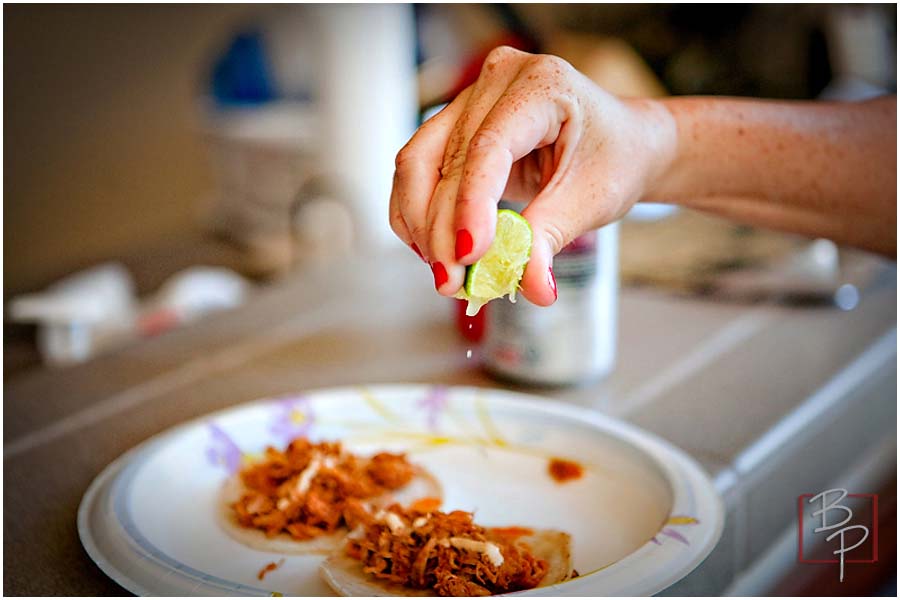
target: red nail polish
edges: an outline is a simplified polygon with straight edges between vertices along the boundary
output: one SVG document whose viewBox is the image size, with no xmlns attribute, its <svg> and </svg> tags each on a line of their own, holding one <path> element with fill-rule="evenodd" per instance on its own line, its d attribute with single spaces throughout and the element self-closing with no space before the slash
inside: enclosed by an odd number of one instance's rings
<svg viewBox="0 0 900 600">
<path fill-rule="evenodd" d="M 411 249 L 418 255 L 420 259 L 425 260 L 423 255 L 418 247 L 415 243 L 411 243 L 413 244 L 410 244 Z"/>
<path fill-rule="evenodd" d="M 456 259 L 459 260 L 469 254 L 473 248 L 473 239 L 471 233 L 466 229 L 459 229 L 456 234 L 455 251 Z"/>
<path fill-rule="evenodd" d="M 431 266 L 433 272 L 435 283 L 435 288 L 438 289 L 444 284 L 448 281 L 448 275 L 446 270 L 442 263 L 438 262 L 434 262 Z"/>
<path fill-rule="evenodd" d="M 548 283 L 553 292 L 555 301 L 558 298 L 558 294 L 556 281 L 551 267 L 549 270 Z"/>
</svg>

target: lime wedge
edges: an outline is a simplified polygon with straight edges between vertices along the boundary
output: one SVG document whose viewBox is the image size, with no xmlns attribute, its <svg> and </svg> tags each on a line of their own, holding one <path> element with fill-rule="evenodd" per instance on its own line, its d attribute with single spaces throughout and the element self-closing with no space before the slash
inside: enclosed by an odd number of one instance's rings
<svg viewBox="0 0 900 600">
<path fill-rule="evenodd" d="M 497 224 L 495 236 L 492 244 L 485 254 L 475 263 L 467 267 L 464 286 L 457 292 L 456 297 L 468 301 L 466 313 L 469 317 L 477 314 L 481 307 L 491 300 L 508 295 L 511 302 L 515 302 L 516 293 L 524 271 L 530 257 L 532 242 L 532 229 L 527 220 L 513 210 L 499 209 L 497 215 Z"/>
</svg>

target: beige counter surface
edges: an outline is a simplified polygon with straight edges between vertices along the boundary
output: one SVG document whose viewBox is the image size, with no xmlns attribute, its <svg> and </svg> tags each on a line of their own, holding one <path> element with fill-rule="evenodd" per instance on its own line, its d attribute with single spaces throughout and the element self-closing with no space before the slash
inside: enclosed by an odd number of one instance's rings
<svg viewBox="0 0 900 600">
<path fill-rule="evenodd" d="M 147 438 L 185 420 L 259 397 L 328 386 L 386 382 L 422 382 L 504 387 L 477 368 L 477 354 L 466 359 L 467 344 L 455 333 L 451 302 L 434 294 L 427 269 L 406 251 L 386 259 L 362 259 L 300 273 L 257 293 L 246 306 L 77 367 L 32 372 L 6 382 L 4 404 L 4 590 L 6 594 L 85 595 L 125 593 L 93 564 L 79 545 L 75 522 L 77 506 L 90 481 L 113 459 Z M 840 477 L 862 455 L 896 444 L 896 270 L 887 263 L 854 310 L 845 312 L 833 307 L 792 307 L 719 303 L 649 291 L 622 290 L 620 301 L 619 359 L 616 371 L 604 381 L 584 387 L 530 391 L 618 416 L 656 433 L 686 450 L 706 468 L 725 498 L 728 509 L 725 537 L 707 563 L 681 584 L 681 593 L 720 593 L 790 525 L 797 495 Z M 828 439 L 827 464 L 811 463 L 815 440 Z"/>
</svg>

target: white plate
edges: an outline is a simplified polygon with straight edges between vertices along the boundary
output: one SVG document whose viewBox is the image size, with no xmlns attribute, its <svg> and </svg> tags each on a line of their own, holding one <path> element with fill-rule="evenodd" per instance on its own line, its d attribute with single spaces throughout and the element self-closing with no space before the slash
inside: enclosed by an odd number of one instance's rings
<svg viewBox="0 0 900 600">
<path fill-rule="evenodd" d="M 572 534 L 574 566 L 582 576 L 557 586 L 525 592 L 544 595 L 649 595 L 661 591 L 689 573 L 710 553 L 720 536 L 723 523 L 722 503 L 707 476 L 691 458 L 661 439 L 618 420 L 594 412 L 527 395 L 485 389 L 400 385 L 319 390 L 292 397 L 264 400 L 219 412 L 155 436 L 110 464 L 89 487 L 79 508 L 78 529 L 84 548 L 103 571 L 128 590 L 141 595 L 328 595 L 332 594 L 316 573 L 320 557 L 282 556 L 246 548 L 220 530 L 213 511 L 219 485 L 245 456 L 262 451 L 267 444 L 281 447 L 298 434 L 317 439 L 341 439 L 352 450 L 401 449 L 436 475 L 445 488 L 444 508 L 475 511 L 478 523 L 491 526 L 514 525 L 561 529 Z M 559 485 L 546 472 L 550 457 L 572 458 L 586 467 L 585 477 Z M 256 575 L 265 564 L 285 558 L 283 565 L 260 581 Z"/>
</svg>

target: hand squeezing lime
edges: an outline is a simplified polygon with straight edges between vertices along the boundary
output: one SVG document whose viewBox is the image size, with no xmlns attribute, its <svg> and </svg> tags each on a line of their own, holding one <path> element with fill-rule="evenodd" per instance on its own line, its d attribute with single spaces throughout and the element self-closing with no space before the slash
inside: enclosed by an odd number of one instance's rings
<svg viewBox="0 0 900 600">
<path fill-rule="evenodd" d="M 491 246 L 479 260 L 466 268 L 466 276 L 464 285 L 457 293 L 455 297 L 469 301 L 466 311 L 467 316 L 474 316 L 484 304 L 493 299 L 508 295 L 511 302 L 515 302 L 516 293 L 524 271 L 530 257 L 532 242 L 532 230 L 527 220 L 513 210 L 499 209 L 497 215 L 497 224 L 495 237 Z"/>
</svg>

